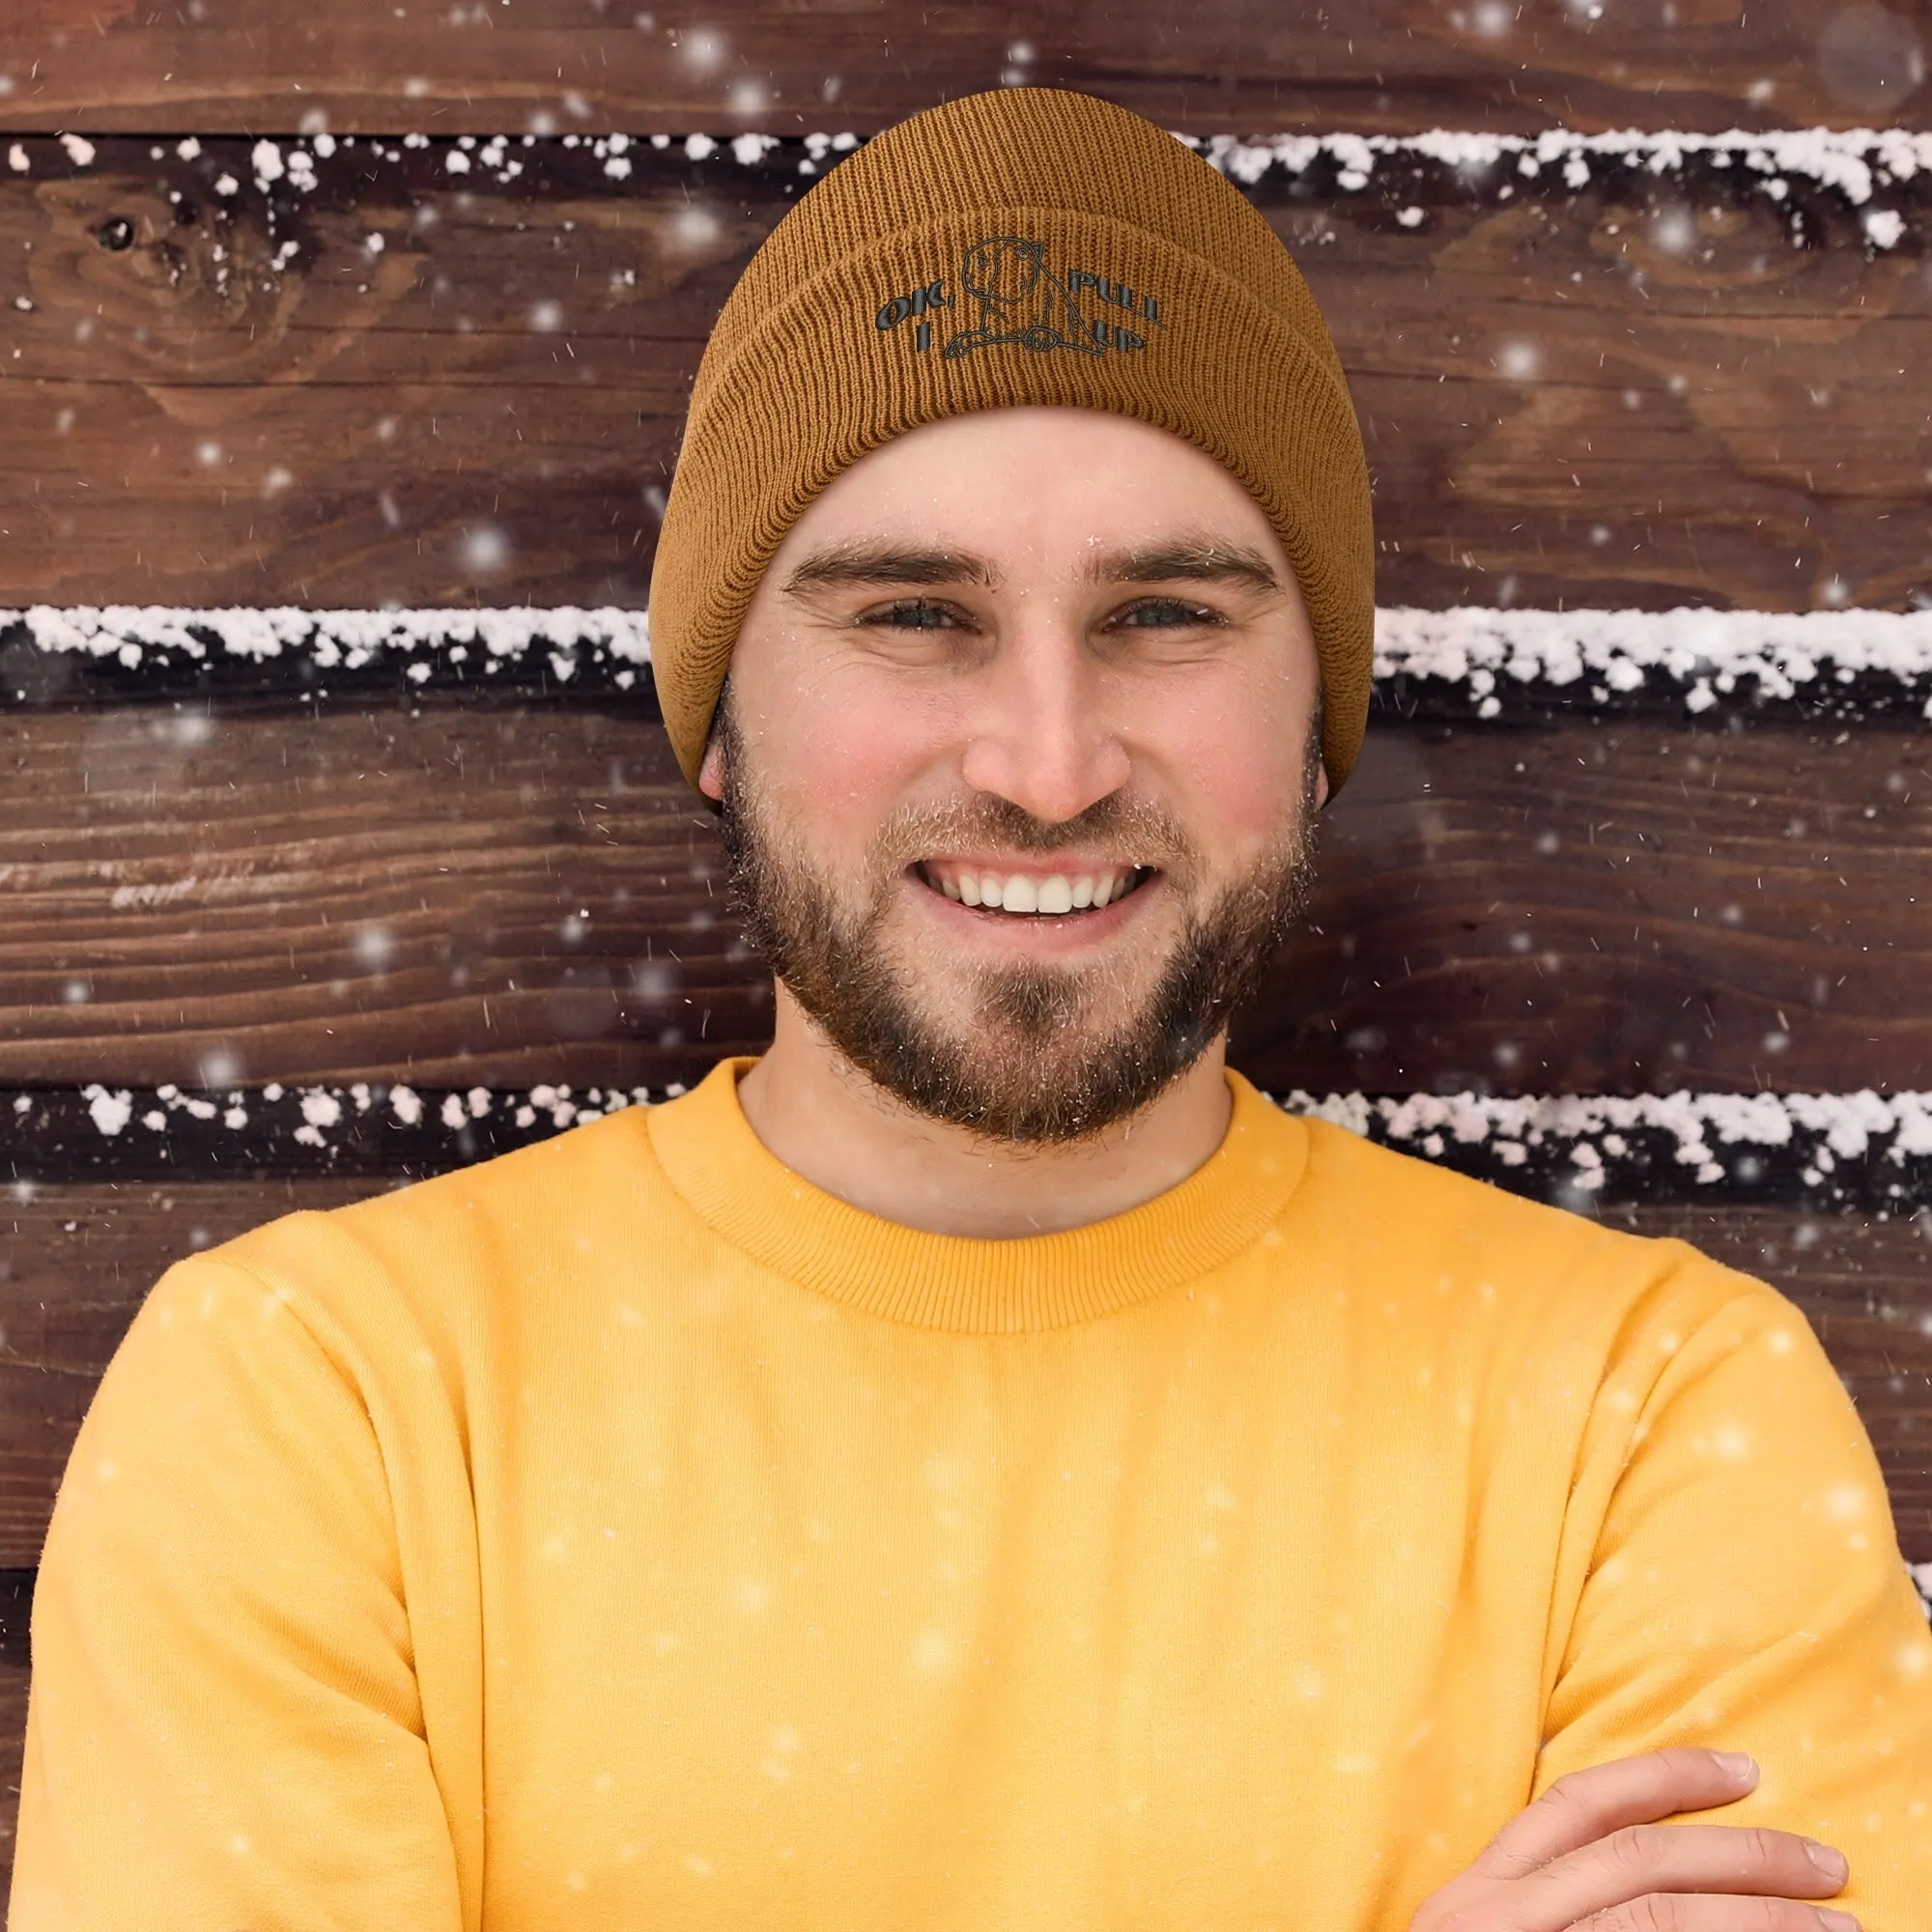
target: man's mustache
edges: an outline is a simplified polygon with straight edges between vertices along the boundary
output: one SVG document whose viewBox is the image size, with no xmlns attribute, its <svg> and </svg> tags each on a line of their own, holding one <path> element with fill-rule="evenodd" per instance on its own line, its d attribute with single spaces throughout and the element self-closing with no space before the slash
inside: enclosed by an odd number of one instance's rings
<svg viewBox="0 0 1932 1932">
<path fill-rule="evenodd" d="M 879 872 L 895 872 L 921 859 L 951 852 L 991 847 L 1016 852 L 1047 853 L 1080 847 L 1137 865 L 1156 867 L 1184 885 L 1194 868 L 1194 847 L 1178 821 L 1162 808 L 1116 793 L 1102 798 L 1072 818 L 1056 821 L 1039 818 L 1012 801 L 989 795 L 946 806 L 908 806 L 892 814 L 872 840 L 871 856 Z"/>
</svg>

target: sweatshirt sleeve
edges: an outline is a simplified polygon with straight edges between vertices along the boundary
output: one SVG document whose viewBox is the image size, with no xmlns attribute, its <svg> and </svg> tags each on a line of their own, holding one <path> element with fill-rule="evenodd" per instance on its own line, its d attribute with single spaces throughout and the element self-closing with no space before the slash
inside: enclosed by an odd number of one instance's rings
<svg viewBox="0 0 1932 1932">
<path fill-rule="evenodd" d="M 1719 1822 L 1771 1824 L 1835 1843 L 1849 1858 L 1852 1881 L 1838 1905 L 1859 1915 L 1866 1932 L 1927 1932 L 1932 1912 L 1932 1634 L 1899 1554 L 1881 1471 L 1851 1402 L 1801 1314 L 1772 1290 L 1684 1253 L 1684 1269 L 1629 1326 L 1600 1392 L 1571 1511 L 1593 1543 L 1577 1551 L 1576 1607 L 1556 1661 L 1536 1790 L 1571 1770 L 1668 1745 L 1701 1745 L 1752 1751 L 1763 1769 L 1759 1788 Z"/>
<path fill-rule="evenodd" d="M 333 1931 L 382 1926 L 457 1932 L 462 1923 L 451 1833 L 429 1759 L 392 1510 L 377 1435 L 355 1382 L 294 1300 L 234 1261 L 212 1255 L 179 1265 L 156 1289 L 109 1368 L 70 1458 L 43 1557 L 32 1622 L 33 1678 L 10 1922 L 14 1932 Z"/>
</svg>

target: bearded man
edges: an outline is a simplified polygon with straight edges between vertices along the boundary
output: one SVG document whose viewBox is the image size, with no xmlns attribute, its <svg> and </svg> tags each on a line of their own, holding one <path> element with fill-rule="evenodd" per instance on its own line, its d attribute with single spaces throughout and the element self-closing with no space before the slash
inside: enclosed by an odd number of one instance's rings
<svg viewBox="0 0 1932 1932">
<path fill-rule="evenodd" d="M 290 1218 L 173 1270 L 142 1311 L 80 1435 L 45 1552 L 13 1926 L 534 1932 L 646 1927 L 1618 1932 L 1924 1932 L 1932 1917 L 1932 1644 L 1901 1566 L 1875 1461 L 1839 1383 L 1790 1305 L 1682 1246 L 1624 1237 L 1280 1113 L 1224 1065 L 1227 1020 L 1303 903 L 1314 815 L 1360 748 L 1371 674 L 1372 546 L 1364 456 L 1340 368 L 1300 275 L 1263 219 L 1195 155 L 1138 118 L 1080 96 L 1024 89 L 954 102 L 882 136 L 813 187 L 751 263 L 706 351 L 663 535 L 652 604 L 656 688 L 683 769 L 720 811 L 740 908 L 778 979 L 773 1046 L 682 1097 L 342 1212 Z"/>
</svg>

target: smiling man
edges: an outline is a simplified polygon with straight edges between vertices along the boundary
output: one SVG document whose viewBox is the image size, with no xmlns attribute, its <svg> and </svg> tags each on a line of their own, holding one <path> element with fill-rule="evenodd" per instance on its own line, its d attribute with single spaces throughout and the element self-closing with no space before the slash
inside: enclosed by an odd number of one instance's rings
<svg viewBox="0 0 1932 1932">
<path fill-rule="evenodd" d="M 654 673 L 683 770 L 720 812 L 739 906 L 779 982 L 773 1046 L 678 1099 L 341 1213 L 294 1217 L 178 1267 L 144 1307 L 78 1438 L 42 1569 L 13 1927 L 537 1932 L 650 1926 L 1169 1932 L 1838 1932 L 1932 1926 L 1932 1643 L 1903 1573 L 1869 1444 L 1804 1321 L 1774 1293 L 1675 1245 L 1622 1237 L 1280 1113 L 1224 1065 L 1226 1023 L 1305 901 L 1315 814 L 1360 749 L 1370 682 L 1372 563 L 1365 464 L 1339 366 L 1294 265 L 1240 195 L 1165 133 L 1097 100 L 1023 89 L 956 102 L 880 137 L 806 196 L 747 270 L 701 366 L 653 584 Z"/>
<path fill-rule="evenodd" d="M 1222 1136 L 1230 1107 L 1218 1038 L 1302 904 L 1321 771 L 1319 659 L 1293 568 L 1262 511 L 1221 465 L 1162 430 L 1098 412 L 1031 408 L 974 412 L 913 429 L 860 461 L 821 494 L 780 548 L 748 608 L 698 784 L 721 801 L 739 903 L 779 981 L 781 1041 L 738 1087 L 765 1145 L 835 1194 L 901 1220 L 909 1204 L 882 1177 L 917 1162 L 918 1225 L 975 1236 L 1025 1234 L 1093 1221 L 1188 1173 Z"/>
</svg>

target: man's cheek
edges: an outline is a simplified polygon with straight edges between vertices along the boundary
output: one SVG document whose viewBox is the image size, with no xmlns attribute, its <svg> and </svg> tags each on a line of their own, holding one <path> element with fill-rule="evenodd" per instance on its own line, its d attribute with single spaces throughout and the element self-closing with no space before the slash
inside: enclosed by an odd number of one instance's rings
<svg viewBox="0 0 1932 1932">
<path fill-rule="evenodd" d="M 826 890 L 850 912 L 857 898 L 868 897 L 874 889 L 874 854 L 880 828 L 902 800 L 902 791 L 894 784 L 887 760 L 867 757 L 864 747 L 829 736 L 806 753 L 786 759 L 783 771 L 767 775 L 762 815 L 770 836 L 804 861 L 820 878 Z"/>
<path fill-rule="evenodd" d="M 856 833 L 861 841 L 907 799 L 919 777 L 943 751 L 910 707 L 876 716 L 860 706 L 840 712 L 824 713 L 795 731 L 787 761 L 788 789 L 796 810 L 808 814 L 806 825 L 820 824 L 844 836 Z"/>
<path fill-rule="evenodd" d="M 1185 748 L 1175 768 L 1188 794 L 1181 810 L 1208 863 L 1243 864 L 1281 838 L 1284 828 L 1298 812 L 1303 787 L 1303 761 L 1299 748 L 1284 735 L 1279 740 L 1238 728 Z"/>
</svg>

